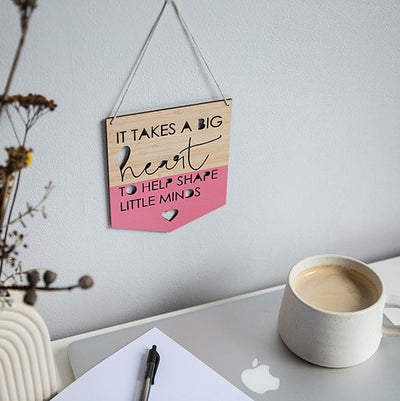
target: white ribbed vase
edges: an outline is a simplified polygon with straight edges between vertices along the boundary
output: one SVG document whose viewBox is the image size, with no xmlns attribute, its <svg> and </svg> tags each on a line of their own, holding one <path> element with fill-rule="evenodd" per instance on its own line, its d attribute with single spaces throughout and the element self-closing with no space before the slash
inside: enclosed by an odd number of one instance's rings
<svg viewBox="0 0 400 401">
<path fill-rule="evenodd" d="M 0 401 L 39 401 L 48 400 L 57 393 L 57 382 L 54 361 L 47 327 L 41 316 L 33 307 L 23 303 L 22 296 L 19 292 L 14 292 L 10 295 L 13 300 L 12 306 L 0 305 Z"/>
</svg>

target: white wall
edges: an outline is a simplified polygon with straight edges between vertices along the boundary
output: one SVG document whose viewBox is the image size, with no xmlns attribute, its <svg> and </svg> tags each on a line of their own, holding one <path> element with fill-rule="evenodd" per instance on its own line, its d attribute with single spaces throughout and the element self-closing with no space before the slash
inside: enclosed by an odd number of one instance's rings
<svg viewBox="0 0 400 401">
<path fill-rule="evenodd" d="M 291 265 L 303 257 L 319 253 L 339 253 L 371 261 L 400 254 L 400 3 L 396 0 L 308 1 L 176 0 L 227 96 L 234 97 L 227 206 L 169 234 L 109 229 L 104 120 L 108 116 L 161 6 L 163 0 L 85 0 L 39 0 L 12 92 L 38 92 L 55 99 L 59 107 L 36 124 L 28 144 L 35 149 L 35 163 L 24 173 L 20 204 L 40 198 L 44 187 L 51 178 L 57 187 L 47 202 L 48 219 L 29 220 L 29 247 L 22 255 L 25 267 L 46 267 L 59 272 L 59 285 L 73 282 L 83 274 L 90 273 L 97 281 L 93 290 L 59 294 L 40 294 L 37 306 L 48 324 L 52 337 L 56 338 L 255 290 L 283 282 Z M 218 99 L 218 93 L 194 52 L 169 5 L 120 113 L 126 113 Z M 2 88 L 18 38 L 18 17 L 11 1 L 2 0 L 0 16 L 0 83 Z M 1 127 L 1 148 L 13 142 L 11 131 L 4 119 Z"/>
</svg>

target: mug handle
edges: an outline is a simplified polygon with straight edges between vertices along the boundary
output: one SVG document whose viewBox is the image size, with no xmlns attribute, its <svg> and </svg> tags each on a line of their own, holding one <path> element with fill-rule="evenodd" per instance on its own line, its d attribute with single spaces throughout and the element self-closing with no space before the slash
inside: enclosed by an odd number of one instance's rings
<svg viewBox="0 0 400 401">
<path fill-rule="evenodd" d="M 383 336 L 390 337 L 399 337 L 400 335 L 400 325 L 383 325 Z M 388 295 L 386 299 L 385 308 L 400 308 L 400 296 L 390 295 Z"/>
</svg>

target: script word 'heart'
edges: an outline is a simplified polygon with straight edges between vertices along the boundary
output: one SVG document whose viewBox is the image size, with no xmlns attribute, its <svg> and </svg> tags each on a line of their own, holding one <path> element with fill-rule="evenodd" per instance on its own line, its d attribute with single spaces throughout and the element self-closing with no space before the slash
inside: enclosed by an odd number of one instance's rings
<svg viewBox="0 0 400 401">
<path fill-rule="evenodd" d="M 162 212 L 162 217 L 168 221 L 171 222 L 178 214 L 178 210 L 176 209 L 171 210 Z"/>
</svg>

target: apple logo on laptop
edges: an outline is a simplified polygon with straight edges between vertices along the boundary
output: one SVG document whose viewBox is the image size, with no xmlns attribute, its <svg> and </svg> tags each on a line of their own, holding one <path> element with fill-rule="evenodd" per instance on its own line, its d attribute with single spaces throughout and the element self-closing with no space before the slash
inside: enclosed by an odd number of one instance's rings
<svg viewBox="0 0 400 401">
<path fill-rule="evenodd" d="M 241 379 L 245 386 L 255 393 L 262 394 L 269 390 L 276 390 L 279 388 L 280 380 L 279 378 L 275 377 L 269 372 L 270 366 L 266 365 L 258 365 L 259 362 L 257 358 L 255 358 L 252 363 L 252 367 L 244 370 L 241 375 Z"/>
</svg>

